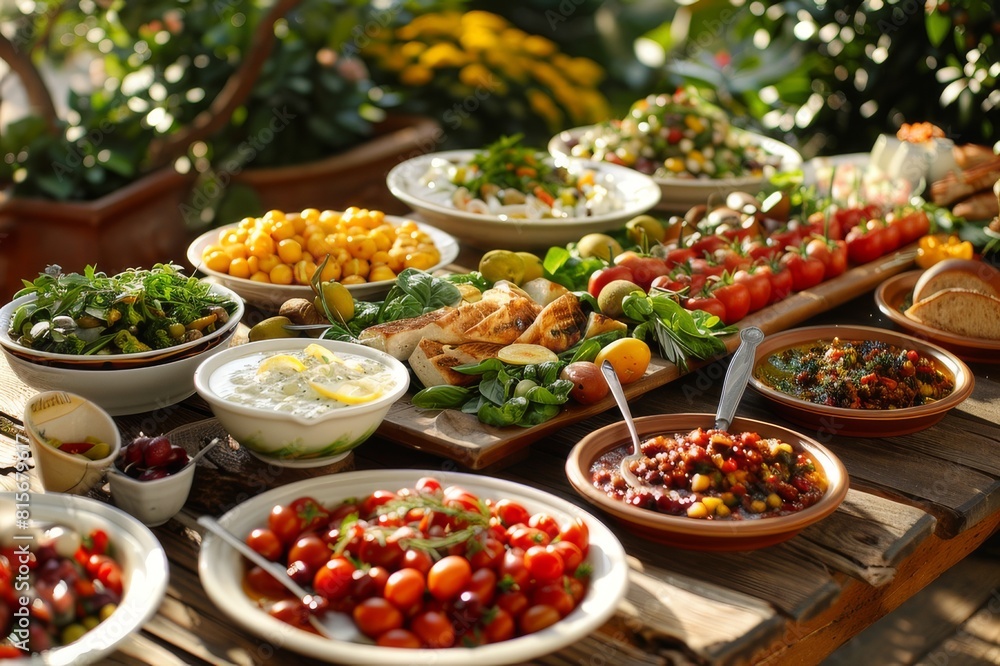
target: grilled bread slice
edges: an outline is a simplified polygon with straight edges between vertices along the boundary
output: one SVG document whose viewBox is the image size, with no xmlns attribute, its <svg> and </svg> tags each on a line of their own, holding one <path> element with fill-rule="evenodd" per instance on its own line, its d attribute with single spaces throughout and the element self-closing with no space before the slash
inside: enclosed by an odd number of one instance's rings
<svg viewBox="0 0 1000 666">
<path fill-rule="evenodd" d="M 429 327 L 456 309 L 449 307 L 439 309 L 416 317 L 374 325 L 363 330 L 359 336 L 359 342 L 365 345 L 387 353 L 399 360 L 407 360 Z"/>
<path fill-rule="evenodd" d="M 458 345 L 445 344 L 425 338 L 420 341 L 410 358 L 409 363 L 415 374 L 425 387 L 441 385 L 468 386 L 477 382 L 479 377 L 455 371 L 454 366 L 476 363 L 486 359 L 495 357 L 505 345 L 495 343 L 469 342 Z"/>
<path fill-rule="evenodd" d="M 927 298 L 940 290 L 955 288 L 971 290 L 1000 298 L 1000 271 L 984 261 L 957 259 L 949 259 L 937 263 L 922 274 L 914 286 L 913 299 L 915 303 Z"/>
<path fill-rule="evenodd" d="M 543 308 L 529 298 L 515 298 L 465 331 L 463 336 L 465 340 L 508 344 L 513 343 L 536 319 Z"/>
<path fill-rule="evenodd" d="M 582 338 L 587 322 L 587 315 L 583 312 L 578 298 L 571 292 L 560 297 L 542 309 L 532 324 L 515 342 L 522 343 L 540 344 L 558 353 L 566 350 Z"/>
</svg>

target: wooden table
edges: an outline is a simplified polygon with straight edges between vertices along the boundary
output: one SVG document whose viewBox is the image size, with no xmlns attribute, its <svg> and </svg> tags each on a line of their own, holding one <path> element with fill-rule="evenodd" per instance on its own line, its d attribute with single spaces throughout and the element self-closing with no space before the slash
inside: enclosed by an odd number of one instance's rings
<svg viewBox="0 0 1000 666">
<path fill-rule="evenodd" d="M 540 664 L 783 663 L 814 664 L 959 561 L 997 530 L 1000 520 L 1000 387 L 996 366 L 973 365 L 977 383 L 973 395 L 937 425 L 923 432 L 890 439 L 830 438 L 825 443 L 843 460 L 850 473 L 852 489 L 838 512 L 786 543 L 760 551 L 741 553 L 695 553 L 658 546 L 616 528 L 630 558 L 630 590 L 612 620 L 586 640 L 534 662 Z M 195 519 L 202 514 L 219 515 L 240 496 L 331 470 L 324 468 L 265 476 L 259 464 L 243 451 L 234 453 L 217 448 L 197 471 L 195 485 L 183 513 L 154 531 L 168 553 L 171 570 L 169 591 L 157 615 L 113 655 L 108 663 L 149 664 L 309 664 L 310 659 L 265 645 L 263 641 L 234 627 L 203 592 L 196 572 L 200 532 Z M 567 452 L 582 435 L 620 418 L 611 410 L 575 424 L 535 444 L 502 468 L 477 471 L 538 487 L 590 509 L 571 489 L 562 470 Z M 647 393 L 632 406 L 636 415 L 686 411 L 714 411 L 723 369 L 720 362 Z M 376 435 L 347 460 L 348 469 L 411 468 L 433 471 L 458 469 L 455 463 L 391 443 Z M 25 400 L 32 394 L 2 362 L 0 374 L 0 487 L 12 487 L 14 441 Z M 206 404 L 196 396 L 172 408 L 117 419 L 124 439 L 145 431 L 163 431 L 211 416 Z M 878 315 L 870 293 L 805 323 L 850 323 L 891 326 Z M 749 391 L 738 413 L 752 418 L 775 419 L 760 397 Z M 102 490 L 92 494 L 107 501 Z"/>
</svg>

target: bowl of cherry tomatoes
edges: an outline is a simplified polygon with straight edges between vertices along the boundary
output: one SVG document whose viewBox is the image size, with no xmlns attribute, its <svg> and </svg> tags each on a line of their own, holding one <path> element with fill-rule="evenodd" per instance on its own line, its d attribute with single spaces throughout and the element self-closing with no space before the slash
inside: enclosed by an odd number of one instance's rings
<svg viewBox="0 0 1000 666">
<path fill-rule="evenodd" d="M 0 493 L 0 638 L 0 661 L 19 659 L 18 664 L 76 665 L 100 662 L 131 634 L 138 630 L 157 610 L 166 590 L 169 569 L 163 548 L 153 534 L 133 517 L 104 503 L 84 497 L 57 493 L 24 493 Z M 25 581 L 18 573 L 23 569 L 31 569 Z M 25 544 L 31 544 L 28 553 L 19 549 Z M 29 516 L 23 524 L 19 512 Z"/>
<path fill-rule="evenodd" d="M 250 499 L 223 515 L 218 521 L 262 555 L 287 567 L 299 584 L 323 600 L 323 609 L 349 614 L 363 638 L 356 642 L 328 639 L 312 629 L 306 607 L 220 539 L 207 533 L 202 542 L 198 570 L 207 595 L 235 622 L 255 634 L 306 655 L 339 663 L 366 664 L 500 664 L 521 662 L 559 649 L 592 633 L 611 617 L 627 589 L 628 567 L 622 545 L 606 526 L 573 504 L 539 490 L 500 479 L 452 472 L 426 478 L 414 470 L 371 470 L 316 478 L 286 485 Z"/>
</svg>

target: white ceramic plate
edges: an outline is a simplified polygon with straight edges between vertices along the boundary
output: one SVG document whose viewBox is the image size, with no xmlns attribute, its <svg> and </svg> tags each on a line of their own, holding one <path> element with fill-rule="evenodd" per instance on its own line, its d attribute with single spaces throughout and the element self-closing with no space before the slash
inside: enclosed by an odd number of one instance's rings
<svg viewBox="0 0 1000 666">
<path fill-rule="evenodd" d="M 399 164 L 390 171 L 387 177 L 387 185 L 392 194 L 437 226 L 478 248 L 493 249 L 530 250 L 573 242 L 588 233 L 618 228 L 630 219 L 653 208 L 660 199 L 659 187 L 649 177 L 631 169 L 608 163 L 572 160 L 566 165 L 571 171 L 592 169 L 608 184 L 616 187 L 622 205 L 612 212 L 586 217 L 551 219 L 508 219 L 497 215 L 472 213 L 456 209 L 450 202 L 450 195 L 435 192 L 422 183 L 422 179 L 436 160 L 459 164 L 468 163 L 478 151 L 470 150 L 457 150 L 422 155 Z"/>
<path fill-rule="evenodd" d="M 25 360 L 58 364 L 63 366 L 84 369 L 135 368 L 142 367 L 174 357 L 184 356 L 198 348 L 206 348 L 216 345 L 223 338 L 230 337 L 244 314 L 244 305 L 238 293 L 224 286 L 213 283 L 210 287 L 210 293 L 222 295 L 234 303 L 236 308 L 227 323 L 201 338 L 164 349 L 159 349 L 130 354 L 96 355 L 83 355 L 65 354 L 34 350 L 23 346 L 10 337 L 9 330 L 11 321 L 16 310 L 22 305 L 34 301 L 37 297 L 34 293 L 16 299 L 0 308 L 0 346 Z"/>
<path fill-rule="evenodd" d="M 203 267 L 201 258 L 204 248 L 217 242 L 221 231 L 237 228 L 238 222 L 203 233 L 187 249 L 187 260 L 195 269 L 209 276 L 215 281 L 231 289 L 249 303 L 267 310 L 276 310 L 287 300 L 293 298 L 306 298 L 312 300 L 314 293 L 309 285 L 283 285 L 263 283 L 242 278 L 238 278 Z M 433 271 L 449 264 L 458 256 L 459 246 L 455 238 L 437 228 L 418 222 L 419 228 L 431 236 L 441 255 L 441 260 L 429 270 Z M 349 285 L 348 289 L 356 300 L 374 300 L 386 294 L 395 282 L 388 280 L 357 285 Z M 405 221 L 404 217 L 386 216 L 386 220 L 397 225 Z"/>
<path fill-rule="evenodd" d="M 587 560 L 593 568 L 591 582 L 580 605 L 556 624 L 537 633 L 479 647 L 417 650 L 390 648 L 331 640 L 294 628 L 271 617 L 259 609 L 243 590 L 241 582 L 244 567 L 239 554 L 215 536 L 208 534 L 203 537 L 199 560 L 199 574 L 206 593 L 234 622 L 271 643 L 303 654 L 337 663 L 458 666 L 518 663 L 559 649 L 589 635 L 613 615 L 628 587 L 628 566 L 623 548 L 612 532 L 594 517 L 571 503 L 544 492 L 513 482 L 477 475 L 441 472 L 435 475 L 445 485 L 459 485 L 483 498 L 508 498 L 519 501 L 531 512 L 546 511 L 558 519 L 578 516 L 586 522 L 590 533 L 590 549 Z M 418 470 L 371 470 L 314 478 L 279 487 L 242 503 L 222 516 L 220 522 L 239 537 L 244 537 L 254 528 L 265 524 L 271 507 L 307 494 L 329 505 L 345 498 L 363 496 L 377 489 L 396 489 L 414 484 L 425 472 Z"/>
<path fill-rule="evenodd" d="M 764 176 L 748 176 L 735 178 L 706 179 L 658 178 L 651 179 L 660 187 L 662 196 L 655 210 L 671 213 L 683 214 L 696 205 L 720 202 L 730 193 L 736 191 L 745 191 L 754 195 L 767 183 L 768 178 Z M 802 161 L 800 154 L 792 147 L 775 139 L 751 132 L 736 129 L 732 131 L 749 136 L 752 142 L 760 146 L 768 153 L 781 156 L 781 171 L 789 171 L 800 168 Z M 593 126 L 584 126 L 567 130 L 555 136 L 549 141 L 548 148 L 550 153 L 560 159 L 571 157 L 570 143 L 590 130 Z"/>
<path fill-rule="evenodd" d="M 99 662 L 155 614 L 164 596 L 168 580 L 168 563 L 164 550 L 154 535 L 136 519 L 114 507 L 86 497 L 56 493 L 32 493 L 30 499 L 30 516 L 32 521 L 66 525 L 82 533 L 95 529 L 105 530 L 114 549 L 114 557 L 123 568 L 124 594 L 120 604 L 111 616 L 77 641 L 45 652 L 19 664 L 44 664 L 48 666 L 67 666 Z M 15 519 L 14 493 L 0 493 L 0 531 L 6 535 L 14 533 L 14 525 L 7 525 L 3 521 Z"/>
</svg>

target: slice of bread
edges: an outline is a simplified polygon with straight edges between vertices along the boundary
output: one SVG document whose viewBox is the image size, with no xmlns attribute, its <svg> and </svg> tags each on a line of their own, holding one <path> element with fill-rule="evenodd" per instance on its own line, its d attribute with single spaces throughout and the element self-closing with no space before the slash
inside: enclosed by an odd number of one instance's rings
<svg viewBox="0 0 1000 666">
<path fill-rule="evenodd" d="M 916 302 L 904 312 L 906 316 L 918 322 L 937 329 L 959 335 L 988 340 L 1000 340 L 1000 298 L 966 289 L 951 288 L 941 290 L 929 297 Z"/>
<path fill-rule="evenodd" d="M 913 303 L 919 302 L 942 290 L 959 288 L 974 291 L 996 297 L 1000 297 L 1000 271 L 988 264 L 981 261 L 957 259 L 949 259 L 936 264 L 922 274 L 915 284 L 913 295 Z"/>
</svg>

